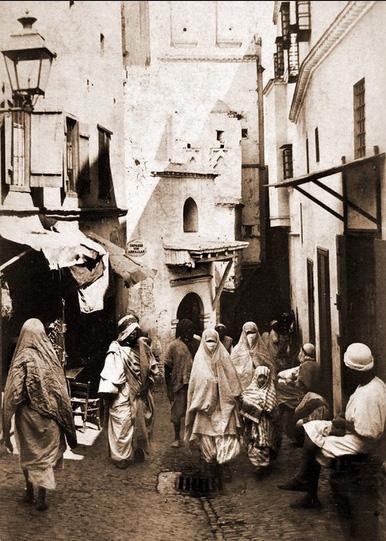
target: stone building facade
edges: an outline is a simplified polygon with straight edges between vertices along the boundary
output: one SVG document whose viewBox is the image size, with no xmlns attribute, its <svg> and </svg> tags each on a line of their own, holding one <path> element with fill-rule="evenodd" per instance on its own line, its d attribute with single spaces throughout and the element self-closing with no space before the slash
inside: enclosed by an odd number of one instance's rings
<svg viewBox="0 0 386 541">
<path fill-rule="evenodd" d="M 383 56 L 384 42 L 382 28 L 386 18 L 385 5 L 381 2 L 275 2 L 274 23 L 277 30 L 275 61 L 271 63 L 272 78 L 265 88 L 266 122 L 273 128 L 267 131 L 266 156 L 270 174 L 270 211 L 271 227 L 288 231 L 291 293 L 291 304 L 297 315 L 299 330 L 303 340 L 316 343 L 318 358 L 322 368 L 326 394 L 339 412 L 351 389 L 342 369 L 342 355 L 350 342 L 366 342 L 377 355 L 379 373 L 384 375 L 385 339 L 384 327 L 385 299 L 382 281 L 385 261 L 384 182 L 384 107 L 380 106 L 386 86 L 384 70 L 379 69 Z"/>
<path fill-rule="evenodd" d="M 126 171 L 129 181 L 128 209 L 129 214 L 127 239 L 143 241 L 146 252 L 141 257 L 144 262 L 158 271 L 152 287 L 145 282 L 130 289 L 129 305 L 150 320 L 162 344 L 174 336 L 175 325 L 181 314 L 197 319 L 197 333 L 223 316 L 216 290 L 235 291 L 240 283 L 242 265 L 259 266 L 261 237 L 259 194 L 259 136 L 257 83 L 260 54 L 259 28 L 262 24 L 262 10 L 256 2 L 129 2 L 124 4 L 124 47 L 127 78 L 125 86 L 126 158 Z M 191 227 L 183 221 L 190 203 L 197 213 L 198 225 Z"/>
<path fill-rule="evenodd" d="M 37 19 L 29 33 L 38 31 L 44 38 L 48 48 L 55 53 L 44 94 L 36 99 L 32 111 L 16 111 L 2 55 L 0 61 L 1 198 L 0 202 L 1 268 L 2 283 L 9 287 L 13 310 L 3 322 L 2 366 L 4 375 L 21 325 L 29 316 L 49 320 L 62 316 L 61 299 L 66 296 L 65 316 L 70 363 L 81 363 L 79 351 L 92 343 L 101 350 L 97 353 L 89 351 L 89 356 L 102 359 L 109 336 L 98 342 L 105 328 L 113 333 L 116 319 L 126 307 L 126 292 L 121 279 L 115 275 L 110 275 L 110 285 L 102 302 L 105 309 L 83 317 L 72 304 L 62 270 L 50 271 L 39 253 L 34 250 L 22 255 L 33 235 L 43 238 L 48 230 L 61 231 L 64 252 L 68 235 L 92 232 L 117 245 L 125 246 L 126 230 L 126 193 L 124 154 L 123 90 L 124 72 L 122 52 L 121 7 L 119 2 L 2 2 L 0 6 L 0 47 L 2 51 L 12 46 L 10 35 L 19 33 L 23 30 L 17 19 L 27 15 Z"/>
</svg>

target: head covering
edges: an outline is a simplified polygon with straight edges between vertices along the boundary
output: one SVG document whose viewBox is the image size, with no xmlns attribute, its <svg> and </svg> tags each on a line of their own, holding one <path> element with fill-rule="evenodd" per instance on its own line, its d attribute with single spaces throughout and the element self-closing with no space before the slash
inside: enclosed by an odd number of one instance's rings
<svg viewBox="0 0 386 541">
<path fill-rule="evenodd" d="M 260 417 L 262 412 L 271 413 L 277 406 L 276 392 L 271 371 L 267 366 L 258 366 L 255 370 L 251 384 L 244 391 L 241 396 L 241 409 L 239 413 L 255 422 L 260 422 Z M 268 377 L 265 383 L 261 386 L 258 385 L 258 376 L 262 374 Z"/>
<path fill-rule="evenodd" d="M 271 320 L 269 324 L 269 326 L 270 330 L 274 330 L 275 332 L 279 333 L 280 329 L 280 325 L 278 321 L 279 320 Z"/>
<path fill-rule="evenodd" d="M 315 360 L 316 358 L 316 351 L 315 346 L 311 343 L 305 343 L 301 348 L 305 356 L 305 360 Z"/>
<path fill-rule="evenodd" d="M 254 377 L 257 379 L 259 375 L 264 375 L 267 377 L 269 377 L 270 373 L 270 371 L 268 367 L 266 366 L 258 366 L 255 371 L 255 373 Z"/>
<path fill-rule="evenodd" d="M 213 329 L 208 329 L 203 332 L 200 346 L 195 356 L 189 383 L 186 419 L 186 433 L 187 441 L 194 439 L 198 434 L 223 435 L 228 427 L 230 418 L 234 411 L 235 405 L 235 397 L 241 395 L 241 389 L 237 374 L 233 366 L 229 361 L 229 355 L 220 340 L 217 332 Z M 207 340 L 215 340 L 217 345 L 215 350 L 211 353 L 206 344 Z M 200 427 L 197 426 L 196 417 L 198 413 L 205 413 L 206 422 L 201 418 Z"/>
<path fill-rule="evenodd" d="M 192 321 L 188 319 L 183 319 L 178 321 L 176 329 L 176 338 L 180 338 L 186 336 L 190 334 L 193 336 L 194 332 L 194 327 Z"/>
<path fill-rule="evenodd" d="M 232 352 L 231 359 L 237 372 L 243 388 L 244 389 L 251 383 L 255 368 L 260 365 L 264 365 L 273 370 L 273 367 L 269 352 L 266 345 L 260 335 L 257 326 L 254 322 L 246 322 L 243 326 L 242 332 L 238 343 Z M 247 332 L 252 332 L 256 334 L 256 337 L 251 347 L 249 344 L 247 338 Z"/>
<path fill-rule="evenodd" d="M 219 328 L 220 329 L 222 329 L 226 332 L 227 329 L 225 325 L 221 323 L 217 323 L 219 324 L 216 324 L 215 329 L 218 333 Z"/>
<path fill-rule="evenodd" d="M 9 416 L 12 416 L 16 406 L 25 402 L 34 410 L 43 416 L 54 419 L 64 430 L 69 444 L 73 447 L 76 443 L 76 433 L 74 424 L 71 404 L 67 388 L 64 372 L 51 342 L 46 334 L 42 322 L 37 319 L 29 319 L 24 324 L 20 333 L 9 371 L 4 393 L 4 422 L 10 421 Z"/>
<path fill-rule="evenodd" d="M 354 343 L 349 345 L 344 355 L 344 364 L 349 368 L 353 370 L 364 372 L 370 370 L 374 367 L 374 359 L 371 352 L 370 348 L 366 345 L 362 343 Z"/>
<path fill-rule="evenodd" d="M 136 316 L 132 314 L 128 314 L 120 319 L 118 322 L 118 332 L 119 332 L 117 340 L 120 343 L 124 342 L 127 338 L 135 329 L 139 328 L 138 320 L 137 320 Z"/>
</svg>

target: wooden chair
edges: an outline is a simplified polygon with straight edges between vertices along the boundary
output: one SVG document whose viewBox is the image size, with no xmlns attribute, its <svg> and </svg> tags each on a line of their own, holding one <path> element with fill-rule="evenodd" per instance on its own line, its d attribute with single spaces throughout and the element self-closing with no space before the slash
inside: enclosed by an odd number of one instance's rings
<svg viewBox="0 0 386 541">
<path fill-rule="evenodd" d="M 83 426 L 82 430 L 84 433 L 86 426 L 86 420 L 94 420 L 99 430 L 101 429 L 100 412 L 101 405 L 100 402 L 100 398 L 90 398 L 90 382 L 84 383 L 69 381 L 71 403 L 74 419 L 76 415 L 82 416 L 83 422 Z"/>
</svg>

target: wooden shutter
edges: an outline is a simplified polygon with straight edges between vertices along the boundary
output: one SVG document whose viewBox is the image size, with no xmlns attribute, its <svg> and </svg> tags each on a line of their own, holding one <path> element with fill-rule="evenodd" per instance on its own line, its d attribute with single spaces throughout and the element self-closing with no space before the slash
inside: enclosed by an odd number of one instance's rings
<svg viewBox="0 0 386 541">
<path fill-rule="evenodd" d="M 31 115 L 31 187 L 50 187 L 61 188 L 63 184 L 63 160 L 64 138 L 63 116 L 61 112 L 36 112 Z"/>
<path fill-rule="evenodd" d="M 88 125 L 84 123 L 79 123 L 79 172 L 77 186 L 77 192 L 81 195 L 90 193 L 90 174 L 89 151 L 89 129 Z"/>
<path fill-rule="evenodd" d="M 3 119 L 4 117 L 4 122 L 3 131 L 4 141 L 2 147 L 4 147 L 4 182 L 7 184 L 12 184 L 13 177 L 12 158 L 12 117 L 11 113 L 5 113 Z"/>
</svg>

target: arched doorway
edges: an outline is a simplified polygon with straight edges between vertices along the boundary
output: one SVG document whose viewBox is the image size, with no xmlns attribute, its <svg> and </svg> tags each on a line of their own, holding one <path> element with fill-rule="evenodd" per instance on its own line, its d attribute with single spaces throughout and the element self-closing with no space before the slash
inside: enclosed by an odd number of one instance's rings
<svg viewBox="0 0 386 541">
<path fill-rule="evenodd" d="M 194 326 L 194 332 L 201 336 L 203 329 L 203 304 L 200 296 L 195 293 L 188 293 L 182 300 L 179 305 L 177 312 L 177 319 L 180 320 L 186 318 L 191 320 Z"/>
</svg>

